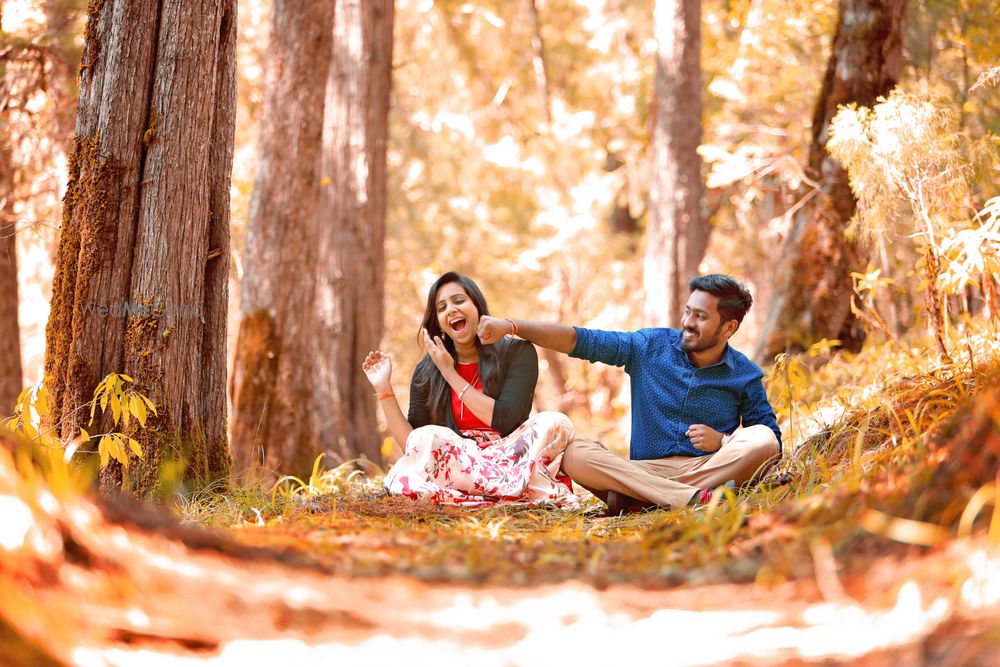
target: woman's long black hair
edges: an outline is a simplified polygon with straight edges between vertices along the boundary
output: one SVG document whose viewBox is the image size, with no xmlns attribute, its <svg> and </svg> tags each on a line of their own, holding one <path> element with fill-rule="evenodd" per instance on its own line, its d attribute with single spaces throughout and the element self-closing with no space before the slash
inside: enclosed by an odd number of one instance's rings
<svg viewBox="0 0 1000 667">
<path fill-rule="evenodd" d="M 449 271 L 440 276 L 429 288 L 425 310 L 417 340 L 423 341 L 423 328 L 432 339 L 440 337 L 451 356 L 457 363 L 457 353 L 453 341 L 442 332 L 437 316 L 436 297 L 439 289 L 445 284 L 456 283 L 462 287 L 476 308 L 480 318 L 489 315 L 488 305 L 482 292 L 473 280 L 455 271 Z M 427 395 L 432 423 L 439 425 L 446 425 L 445 417 L 450 401 L 450 387 L 429 356 L 424 355 L 414 371 L 414 383 L 428 383 Z M 497 399 L 502 388 L 503 378 L 501 371 L 506 345 L 482 345 L 477 336 L 475 343 L 478 350 L 479 371 L 485 395 Z"/>
</svg>

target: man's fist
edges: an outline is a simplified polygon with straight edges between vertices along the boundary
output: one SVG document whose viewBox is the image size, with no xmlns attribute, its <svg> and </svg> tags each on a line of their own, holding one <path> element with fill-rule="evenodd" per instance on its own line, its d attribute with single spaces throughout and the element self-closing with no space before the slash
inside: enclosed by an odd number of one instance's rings
<svg viewBox="0 0 1000 667">
<path fill-rule="evenodd" d="M 710 452 L 714 452 L 720 449 L 722 442 L 723 434 L 703 424 L 695 424 L 688 427 L 685 434 L 691 441 L 694 447 L 702 451 Z"/>
<path fill-rule="evenodd" d="M 488 316 L 481 317 L 477 332 L 478 337 L 484 345 L 493 344 L 508 334 L 513 333 L 513 326 L 509 320 Z"/>
</svg>

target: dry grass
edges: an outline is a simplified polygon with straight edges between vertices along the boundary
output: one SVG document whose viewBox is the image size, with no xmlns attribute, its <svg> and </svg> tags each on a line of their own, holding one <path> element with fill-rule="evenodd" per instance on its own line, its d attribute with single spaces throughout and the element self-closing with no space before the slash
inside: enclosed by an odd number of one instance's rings
<svg viewBox="0 0 1000 667">
<path fill-rule="evenodd" d="M 842 355 L 810 372 L 803 395 L 796 397 L 798 424 L 785 424 L 787 456 L 758 487 L 737 496 L 726 495 L 706 509 L 659 510 L 620 518 L 600 518 L 601 504 L 595 499 L 576 511 L 510 505 L 470 510 L 387 496 L 377 476 L 360 475 L 349 464 L 330 471 L 315 470 L 310 480 L 285 481 L 277 494 L 265 488 L 235 490 L 188 499 L 182 512 L 187 521 L 228 528 L 242 542 L 302 551 L 336 573 L 371 576 L 404 573 L 426 580 L 531 585 L 577 578 L 601 586 L 622 581 L 652 588 L 704 582 L 780 581 L 814 576 L 817 556 L 829 550 L 847 571 L 864 569 L 876 557 L 926 550 L 956 534 L 961 516 L 973 495 L 996 475 L 996 456 L 967 439 L 996 437 L 1000 406 L 994 387 L 1000 384 L 1000 352 L 987 331 L 968 338 L 968 349 L 980 351 L 950 365 L 889 346 L 872 346 L 859 356 Z M 838 417 L 832 425 L 822 421 L 831 414 Z"/>
</svg>

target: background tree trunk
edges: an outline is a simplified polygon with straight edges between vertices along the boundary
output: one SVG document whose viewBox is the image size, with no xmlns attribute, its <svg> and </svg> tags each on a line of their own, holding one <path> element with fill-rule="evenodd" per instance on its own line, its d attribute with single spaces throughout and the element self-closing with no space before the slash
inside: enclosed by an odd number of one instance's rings
<svg viewBox="0 0 1000 667">
<path fill-rule="evenodd" d="M 17 241 L 16 232 L 30 223 L 18 220 L 14 205 L 37 194 L 37 183 L 32 182 L 39 165 L 51 161 L 56 151 L 29 151 L 33 165 L 18 164 L 25 159 L 17 155 L 17 146 L 22 143 L 31 125 L 32 112 L 26 110 L 26 102 L 39 91 L 53 107 L 51 122 L 56 143 L 65 150 L 72 147 L 73 135 L 72 120 L 74 112 L 76 67 L 79 62 L 79 48 L 75 46 L 75 24 L 82 12 L 79 0 L 52 0 L 45 5 L 46 19 L 45 31 L 30 43 L 21 35 L 0 34 L 0 133 L 0 344 L 9 352 L 0 359 L 0 416 L 9 413 L 24 383 L 20 340 Z M 0 18 L 6 4 L 0 0 Z"/>
<path fill-rule="evenodd" d="M 13 210 L 14 167 L 8 145 L 7 132 L 0 128 L 0 344 L 7 352 L 0 355 L 0 419 L 12 414 L 14 405 L 22 387 L 22 375 L 20 333 L 18 314 L 18 288 L 16 242 L 16 217 Z M 0 124 L 4 121 L 0 110 Z"/>
<path fill-rule="evenodd" d="M 878 97 L 889 93 L 898 81 L 903 59 L 903 36 L 907 0 L 840 0 L 838 24 L 826 73 L 814 112 L 811 143 L 807 173 L 815 184 L 813 199 L 796 214 L 782 254 L 779 277 L 756 355 L 759 362 L 764 363 L 780 352 L 800 350 L 823 338 L 840 339 L 848 349 L 859 349 L 865 335 L 849 308 L 853 292 L 850 272 L 863 269 L 863 250 L 844 234 L 854 213 L 856 204 L 846 172 L 826 151 L 830 123 L 839 106 L 851 103 L 872 106 Z"/>
<path fill-rule="evenodd" d="M 165 474 L 183 467 L 186 482 L 200 484 L 228 478 L 229 460 L 225 429 L 225 305 L 227 298 L 229 230 L 229 184 L 232 161 L 235 97 L 236 0 L 164 0 L 152 5 L 120 0 L 89 4 L 80 82 L 75 145 L 70 167 L 46 342 L 46 375 L 50 377 L 53 416 L 63 437 L 73 436 L 86 420 L 85 406 L 100 378 L 114 370 L 134 376 L 138 389 L 157 403 L 159 414 L 134 434 L 144 448 L 145 460 L 132 462 L 126 472 L 114 463 L 101 472 L 102 489 L 119 486 L 137 495 L 152 496 L 171 490 Z M 124 315 L 123 303 L 143 303 L 153 310 L 152 316 Z M 86 310 L 106 305 L 107 311 Z"/>
<path fill-rule="evenodd" d="M 686 298 L 686 282 L 698 272 L 698 266 L 706 250 L 711 228 L 701 209 L 704 187 L 701 171 L 701 159 L 697 152 L 701 137 L 700 0 L 660 0 L 655 4 L 654 29 L 658 45 L 655 81 L 655 122 L 651 150 L 652 177 L 644 269 L 645 319 L 649 326 L 675 325 L 679 322 L 681 306 Z"/>
<path fill-rule="evenodd" d="M 326 450 L 342 461 L 363 454 L 374 461 L 380 458 L 372 390 L 360 366 L 366 354 L 380 345 L 383 332 L 384 282 L 384 244 L 387 195 L 386 155 L 392 60 L 393 0 L 338 0 L 335 21 L 333 59 L 327 90 L 323 140 L 323 184 L 321 199 L 322 254 L 324 261 L 318 272 L 318 302 L 321 308 L 321 355 L 333 360 L 328 380 L 334 388 L 336 399 L 332 404 L 316 403 L 316 410 L 331 417 L 319 429 Z"/>
<path fill-rule="evenodd" d="M 0 356 L 0 415 L 6 416 L 12 413 L 14 405 L 22 387 L 22 376 L 20 334 L 18 315 L 18 296 L 15 216 L 13 211 L 14 171 L 13 157 L 10 151 L 10 136 L 5 106 L 0 106 L 0 343 L 4 349 L 16 351 Z M 6 80 L 6 64 L 0 61 L 0 93 L 5 93 L 8 86 Z M 3 14 L 4 2 L 0 1 L 0 19 Z M 4 46 L 3 34 L 0 30 L 0 47 Z"/>
<path fill-rule="evenodd" d="M 271 24 L 257 171 L 251 202 L 242 286 L 241 315 L 232 380 L 233 419 L 232 432 L 234 457 L 241 470 L 259 464 L 270 470 L 299 474 L 308 470 L 320 449 L 320 423 L 338 397 L 330 390 L 335 359 L 320 351 L 316 275 L 321 268 L 319 207 L 324 104 L 333 40 L 334 3 L 324 0 L 310 0 L 304 3 L 277 2 Z"/>
<path fill-rule="evenodd" d="M 82 0 L 46 0 L 45 4 L 47 47 L 51 58 L 50 88 L 48 92 L 54 107 L 54 139 L 67 155 L 72 151 L 74 139 L 74 125 L 78 95 L 77 86 L 77 69 L 81 55 L 78 41 L 80 17 L 85 13 L 86 2 Z"/>
</svg>

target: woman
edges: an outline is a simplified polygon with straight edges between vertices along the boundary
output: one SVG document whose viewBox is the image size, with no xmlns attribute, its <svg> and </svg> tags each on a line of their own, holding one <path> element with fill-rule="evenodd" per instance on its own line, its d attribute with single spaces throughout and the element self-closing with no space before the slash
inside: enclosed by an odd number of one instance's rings
<svg viewBox="0 0 1000 667">
<path fill-rule="evenodd" d="M 529 418 L 538 371 L 537 354 L 529 342 L 508 337 L 488 346 L 477 340 L 479 317 L 490 314 L 483 294 L 472 280 L 453 271 L 440 276 L 429 290 L 421 331 L 418 337 L 426 355 L 416 366 L 411 384 L 408 417 L 404 416 L 391 386 L 391 359 L 378 349 L 368 354 L 363 366 L 385 414 L 391 435 L 404 449 L 404 454 L 387 473 L 384 484 L 391 493 L 465 505 L 479 505 L 504 500 L 551 501 L 560 504 L 577 504 L 578 500 L 570 491 L 568 478 L 557 478 L 564 450 L 574 435 L 571 423 L 565 415 L 546 411 Z"/>
</svg>

